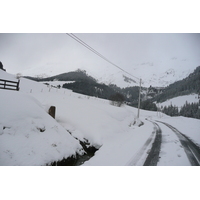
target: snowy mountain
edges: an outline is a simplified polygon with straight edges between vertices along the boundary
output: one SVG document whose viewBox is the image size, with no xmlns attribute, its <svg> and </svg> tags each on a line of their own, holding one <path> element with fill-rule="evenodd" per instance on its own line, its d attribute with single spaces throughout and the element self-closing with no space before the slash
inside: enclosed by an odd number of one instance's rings
<svg viewBox="0 0 200 200">
<path fill-rule="evenodd" d="M 102 73 L 101 71 L 97 74 L 96 75 L 94 71 L 87 71 L 88 73 L 89 74 L 101 82 L 103 82 L 107 84 L 115 84 L 119 87 L 124 88 L 124 87 L 137 86 L 139 85 L 139 80 L 141 77 L 142 81 L 142 86 L 147 87 L 151 86 L 150 85 L 158 87 L 165 87 L 172 83 L 173 83 L 186 77 L 191 73 L 194 71 L 197 66 L 189 65 L 190 64 L 185 61 L 185 63 L 181 65 L 177 62 L 173 61 L 175 62 L 171 62 L 171 66 L 163 68 L 159 66 L 163 66 L 162 62 L 158 63 L 156 63 L 148 62 L 135 65 L 134 67 L 127 70 L 127 71 L 134 76 L 132 76 L 122 71 L 114 69 L 113 70 L 114 73 L 109 73 L 109 69 L 105 68 Z"/>
<path fill-rule="evenodd" d="M 50 85 L 56 84 L 55 81 L 61 81 L 59 85 L 59 86 L 73 90 L 75 92 L 87 95 L 106 99 L 110 99 L 110 96 L 116 93 L 120 93 L 125 96 L 125 101 L 136 106 L 138 100 L 139 92 L 138 86 L 138 82 L 134 80 L 134 77 L 130 78 L 126 75 L 126 76 L 121 72 L 117 72 L 118 78 L 115 76 L 112 77 L 112 80 L 103 82 L 103 80 L 96 79 L 90 75 L 84 70 L 78 70 L 53 76 L 47 78 L 43 77 L 26 77 L 32 80 L 47 82 L 51 80 Z M 194 93 L 198 93 L 199 89 L 195 86 L 199 86 L 198 82 L 199 76 L 197 72 L 200 70 L 198 66 L 194 71 L 194 72 L 189 74 L 186 78 L 169 85 L 168 87 L 152 87 L 144 88 L 144 84 L 142 84 L 143 87 L 141 91 L 142 97 L 142 101 L 154 97 L 154 101 L 165 101 L 166 99 L 175 97 L 179 95 L 182 95 Z M 174 76 L 176 79 L 176 74 L 174 69 L 170 69 L 162 75 L 161 80 L 169 80 L 162 83 L 167 84 L 172 82 Z M 123 84 L 124 86 L 137 85 L 134 87 L 128 87 L 122 88 L 115 86 L 116 80 L 121 81 L 121 85 Z M 152 88 L 161 92 L 155 92 L 151 93 L 151 88 Z M 147 84 L 152 84 L 151 81 L 153 80 L 149 80 Z M 186 75 L 188 73 L 182 73 L 182 75 Z M 180 78 L 185 76 L 179 76 Z"/>
<path fill-rule="evenodd" d="M 117 85 L 119 87 L 123 88 L 133 86 L 138 86 L 140 77 L 142 80 L 142 86 L 149 87 L 150 85 L 158 87 L 165 87 L 170 84 L 182 79 L 186 77 L 191 73 L 192 73 L 197 66 L 193 66 L 189 61 L 182 61 L 181 66 L 177 59 L 175 60 L 171 60 L 169 67 L 162 68 L 164 61 L 156 63 L 151 62 L 147 62 L 136 64 L 131 68 L 127 69 L 123 69 L 129 73 L 127 73 L 115 67 L 111 66 L 101 66 L 103 67 L 95 66 L 93 68 L 85 66 L 79 67 L 82 71 L 86 71 L 88 75 L 96 79 L 100 83 L 105 83 L 106 85 L 113 84 Z M 53 76 L 64 73 L 78 70 L 70 66 L 62 67 L 58 67 L 48 66 L 42 68 L 42 72 L 40 67 L 36 67 L 25 70 L 21 72 L 24 76 L 46 77 Z"/>
<path fill-rule="evenodd" d="M 157 120 L 168 123 L 177 128 L 194 142 L 200 146 L 200 139 L 199 134 L 200 124 L 200 120 L 182 117 L 170 117 L 163 114 L 160 116 L 156 112 L 140 110 L 140 118 L 137 120 L 137 109 L 126 105 L 119 107 L 111 105 L 109 101 L 72 92 L 71 90 L 54 88 L 47 85 L 23 78 L 20 79 L 20 91 L 0 90 L 0 95 L 1 99 L 0 106 L 0 165 L 44 165 L 74 156 L 79 156 L 83 155 L 87 146 L 92 146 L 98 149 L 93 157 L 84 163 L 84 165 L 112 166 L 129 165 L 143 165 L 147 158 L 158 129 L 155 123 L 159 123 L 159 126 L 162 130 L 163 139 L 160 152 L 160 157 L 156 165 L 191 165 L 177 136 L 172 132 L 168 134 L 170 130 L 164 124 L 155 121 Z M 0 79 L 16 80 L 14 76 L 0 70 Z M 56 117 L 54 120 L 47 112 L 48 108 L 53 105 L 56 107 Z M 81 144 L 85 141 L 85 146 Z"/>
<path fill-rule="evenodd" d="M 170 69 L 160 74 L 153 74 L 153 76 L 149 78 L 151 79 L 146 79 L 143 81 L 150 85 L 153 85 L 161 87 L 165 87 L 179 80 L 181 80 L 189 75 L 193 70 L 188 70 L 180 72 L 173 69 Z"/>
</svg>

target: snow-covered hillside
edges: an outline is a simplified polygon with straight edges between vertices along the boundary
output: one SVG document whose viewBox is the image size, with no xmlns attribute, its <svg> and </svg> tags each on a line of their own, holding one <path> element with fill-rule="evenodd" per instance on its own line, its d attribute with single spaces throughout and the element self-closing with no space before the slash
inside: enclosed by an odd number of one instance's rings
<svg viewBox="0 0 200 200">
<path fill-rule="evenodd" d="M 131 76 L 125 72 L 116 68 L 112 66 L 108 66 L 96 67 L 93 68 L 85 66 L 80 69 L 85 70 L 89 76 L 91 76 L 97 80 L 101 83 L 110 84 L 114 84 L 121 88 L 133 86 L 139 86 L 139 79 L 141 78 L 144 87 L 148 87 L 151 85 L 155 87 L 165 87 L 172 83 L 176 81 L 181 80 L 188 76 L 191 72 L 192 73 L 197 66 L 192 66 L 187 70 L 182 66 L 177 65 L 173 62 L 169 66 L 168 70 L 164 69 L 160 66 L 162 62 L 158 63 L 154 63 L 146 62 L 147 63 L 135 64 L 130 70 L 126 71 L 134 76 Z M 46 69 L 45 67 L 42 74 L 41 69 L 37 67 L 31 69 L 25 70 L 21 73 L 25 76 L 28 75 L 33 76 L 44 77 L 57 75 L 59 74 L 77 70 L 69 67 L 71 66 L 66 67 L 67 72 L 57 68 L 53 67 L 49 68 L 49 65 Z M 129 79 L 127 82 L 127 78 Z M 186 64 L 189 65 L 189 63 Z"/>
<path fill-rule="evenodd" d="M 45 165 L 50 162 L 60 160 L 64 157 L 66 158 L 77 153 L 82 154 L 83 150 L 77 139 L 82 141 L 86 140 L 93 146 L 99 149 L 91 159 L 83 164 L 86 165 L 129 165 L 134 161 L 134 165 L 142 165 L 147 154 L 135 159 L 143 146 L 151 135 L 154 130 L 154 125 L 148 120 L 160 120 L 174 123 L 175 118 L 177 128 L 179 128 L 194 141 L 200 145 L 200 137 L 199 133 L 200 127 L 200 120 L 178 117 L 174 118 L 163 115 L 160 119 L 156 112 L 140 110 L 140 119 L 136 121 L 137 109 L 125 105 L 121 107 L 117 107 L 110 105 L 109 101 L 105 100 L 78 94 L 66 89 L 59 89 L 45 85 L 44 84 L 21 78 L 20 83 L 20 91 L 0 90 L 1 103 L 0 104 L 0 165 Z M 51 105 L 56 106 L 56 120 L 47 114 L 47 110 Z M 0 70 L 0 79 L 4 79 L 15 80 L 14 76 Z M 166 165 L 175 165 L 178 163 L 169 160 Z M 144 123 L 142 126 L 138 126 L 140 120 Z M 183 160 L 180 165 L 187 165 Z"/>
<path fill-rule="evenodd" d="M 165 87 L 179 80 L 181 80 L 185 78 L 191 73 L 194 71 L 195 67 L 185 71 L 180 68 L 170 68 L 166 71 L 162 71 L 162 68 L 158 70 L 158 67 L 152 66 L 147 65 L 149 64 L 144 64 L 144 65 L 133 68 L 129 73 L 133 75 L 132 77 L 128 74 L 124 72 L 119 70 L 113 69 L 113 73 L 109 73 L 109 70 L 102 70 L 102 72 L 96 73 L 96 71 L 90 69 L 86 70 L 89 75 L 93 77 L 100 82 L 104 83 L 108 85 L 110 84 L 114 84 L 122 88 L 134 86 L 139 86 L 139 80 L 141 77 L 142 81 L 142 86 L 145 87 L 149 87 L 150 85 L 158 87 Z"/>
<path fill-rule="evenodd" d="M 0 90 L 1 103 L 0 104 L 0 165 L 44 165 L 58 159 L 62 159 L 64 157 L 68 157 L 76 153 L 82 154 L 82 148 L 80 144 L 59 124 L 49 115 L 45 111 L 41 103 L 32 96 L 23 92 L 14 91 L 6 90 Z M 10 78 L 14 79 L 14 77 L 10 76 L 3 72 L 4 74 L 3 78 Z M 29 81 L 22 81 L 22 89 L 24 83 L 28 88 Z M 40 84 L 40 90 L 44 86 Z"/>
<path fill-rule="evenodd" d="M 170 106 L 170 105 L 178 107 L 179 109 L 185 104 L 187 103 L 185 102 L 190 103 L 198 103 L 200 99 L 198 99 L 198 94 L 189 94 L 191 95 L 186 95 L 177 97 L 170 99 L 168 99 L 168 100 L 164 102 L 159 104 L 160 108 L 162 105 L 162 107 L 166 106 Z"/>
</svg>

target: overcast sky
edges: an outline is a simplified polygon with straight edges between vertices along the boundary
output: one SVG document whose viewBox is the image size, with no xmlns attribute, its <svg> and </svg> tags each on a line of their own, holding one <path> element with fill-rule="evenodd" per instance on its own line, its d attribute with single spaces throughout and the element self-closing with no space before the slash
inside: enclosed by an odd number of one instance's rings
<svg viewBox="0 0 200 200">
<path fill-rule="evenodd" d="M 97 34 L 93 33 L 89 34 L 75 34 L 75 35 L 111 61 L 128 72 L 133 73 L 133 69 L 147 67 L 150 69 L 154 67 L 159 71 L 164 71 L 168 69 L 177 67 L 187 69 L 193 69 L 200 65 L 200 34 L 188 34 L 184 33 L 178 34 L 152 34 L 145 33 L 141 34 L 130 33 L 126 34 L 121 33 Z M 101 70 L 108 69 L 112 71 L 115 67 L 110 64 L 99 57 L 74 40 L 66 34 L 49 34 L 51 33 L 43 34 L 13 34 L 15 33 L 5 34 L 0 33 L 0 60 L 7 72 L 15 74 L 20 72 L 24 75 L 33 75 L 45 73 L 47 74 L 60 73 L 78 69 L 78 68 L 85 69 Z"/>
</svg>

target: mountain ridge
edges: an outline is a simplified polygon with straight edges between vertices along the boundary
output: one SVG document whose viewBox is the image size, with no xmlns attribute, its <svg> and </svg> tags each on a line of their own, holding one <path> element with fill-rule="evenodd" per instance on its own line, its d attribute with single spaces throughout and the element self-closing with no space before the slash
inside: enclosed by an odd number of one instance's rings
<svg viewBox="0 0 200 200">
<path fill-rule="evenodd" d="M 92 68 L 83 67 L 75 70 L 68 68 L 68 70 L 64 72 L 59 72 L 61 71 L 54 69 L 55 70 L 48 69 L 52 72 L 47 73 L 46 74 L 44 69 L 44 73 L 40 73 L 41 70 L 37 70 L 39 75 L 34 75 L 34 77 L 43 78 L 45 78 L 54 77 L 58 75 L 76 71 L 80 70 L 80 71 L 84 72 L 89 76 L 96 80 L 98 83 L 102 83 L 107 85 L 112 84 L 116 85 L 121 88 L 123 88 L 135 86 L 139 86 L 139 79 L 142 79 L 142 86 L 147 87 L 151 85 L 155 86 L 156 87 L 165 87 L 177 81 L 187 77 L 190 73 L 192 73 L 195 68 L 196 67 L 192 67 L 188 69 L 186 69 L 179 67 L 173 67 L 166 69 L 168 70 L 163 70 L 153 65 L 154 66 L 148 66 L 150 65 L 144 63 L 142 66 L 138 66 L 130 70 L 130 73 L 125 73 L 127 72 L 114 68 L 113 67 L 112 73 L 109 67 L 95 68 L 90 69 Z M 31 72 L 30 70 L 28 74 L 35 74 L 35 73 Z M 33 77 L 33 75 L 29 76 Z M 129 75 L 132 74 L 133 76 Z"/>
<path fill-rule="evenodd" d="M 67 81 L 67 83 L 63 84 L 63 87 L 69 89 L 73 90 L 75 92 L 91 96 L 99 97 L 100 98 L 109 99 L 111 95 L 115 93 L 119 93 L 125 96 L 125 101 L 129 103 L 129 105 L 136 105 L 138 101 L 139 91 L 139 86 L 133 86 L 121 88 L 114 84 L 107 85 L 103 83 L 99 83 L 99 81 L 87 74 L 86 71 L 78 70 L 74 72 L 70 72 L 47 78 L 32 78 L 32 80 L 41 81 L 45 82 L 58 80 L 59 81 Z M 161 93 L 154 92 L 153 96 L 149 96 L 148 92 L 149 92 L 150 88 L 157 88 L 152 86 L 148 87 L 141 87 L 141 97 L 142 101 L 152 99 L 151 102 L 155 101 L 160 102 L 165 100 L 171 98 L 175 97 L 180 94 L 181 95 L 189 94 L 194 92 L 199 93 L 200 89 L 198 85 L 199 84 L 198 79 L 200 80 L 199 74 L 200 66 L 195 69 L 193 73 L 191 73 L 185 78 L 181 80 L 175 82 L 166 87 L 163 87 Z M 173 69 L 166 72 L 171 75 L 175 74 Z M 128 82 L 133 80 L 127 79 Z"/>
</svg>

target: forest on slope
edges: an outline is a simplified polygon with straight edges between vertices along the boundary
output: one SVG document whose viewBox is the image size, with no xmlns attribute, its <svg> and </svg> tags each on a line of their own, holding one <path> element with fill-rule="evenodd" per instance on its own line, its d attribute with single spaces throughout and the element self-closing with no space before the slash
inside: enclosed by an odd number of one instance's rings
<svg viewBox="0 0 200 200">
<path fill-rule="evenodd" d="M 25 77 L 37 81 L 52 81 L 56 80 L 61 81 L 74 81 L 67 83 L 63 84 L 63 88 L 71 89 L 75 92 L 90 96 L 94 96 L 99 98 L 108 99 L 114 94 L 118 93 L 124 96 L 124 101 L 131 106 L 136 107 L 138 106 L 139 88 L 138 86 L 129 87 L 121 88 L 113 84 L 107 85 L 102 83 L 98 83 L 94 78 L 90 76 L 84 71 L 79 69 L 79 70 L 58 75 L 46 78 L 41 78 Z M 156 94 L 153 98 L 145 100 L 145 93 L 149 89 L 142 87 L 141 90 L 141 109 L 150 110 L 154 111 L 158 109 L 157 108 L 154 102 L 160 103 L 172 98 L 179 96 L 187 95 L 193 93 L 200 94 L 200 66 L 199 66 L 187 77 L 182 80 L 173 83 L 166 87 L 162 92 L 163 93 Z M 176 107 L 170 106 L 163 108 L 163 112 L 171 116 L 178 116 L 180 115 L 188 117 L 200 118 L 199 109 L 199 103 L 190 104 L 186 102 L 186 103 L 180 111 Z"/>
<path fill-rule="evenodd" d="M 200 92 L 200 66 L 198 66 L 194 71 L 193 73 L 192 73 L 187 77 L 182 80 L 176 82 L 172 84 L 171 84 L 164 89 L 163 93 L 160 94 L 153 99 L 155 101 L 160 102 L 160 103 L 165 101 L 168 99 L 174 98 L 174 97 L 186 95 L 190 94 L 195 93 L 199 94 Z"/>
</svg>

